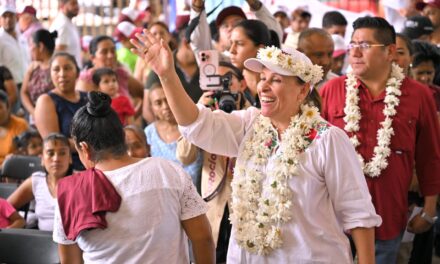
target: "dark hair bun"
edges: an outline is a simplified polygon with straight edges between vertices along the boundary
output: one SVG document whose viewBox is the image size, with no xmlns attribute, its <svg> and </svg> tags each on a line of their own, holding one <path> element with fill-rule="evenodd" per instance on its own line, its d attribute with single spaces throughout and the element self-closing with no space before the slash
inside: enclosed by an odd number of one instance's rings
<svg viewBox="0 0 440 264">
<path fill-rule="evenodd" d="M 88 93 L 88 101 L 86 106 L 87 108 L 87 112 L 91 115 L 95 117 L 104 117 L 108 115 L 111 111 L 111 99 L 108 95 L 101 92 L 92 91 Z"/>
<path fill-rule="evenodd" d="M 51 34 L 52 39 L 56 39 L 58 37 L 58 33 L 56 30 L 50 33 L 50 36 Z"/>
</svg>

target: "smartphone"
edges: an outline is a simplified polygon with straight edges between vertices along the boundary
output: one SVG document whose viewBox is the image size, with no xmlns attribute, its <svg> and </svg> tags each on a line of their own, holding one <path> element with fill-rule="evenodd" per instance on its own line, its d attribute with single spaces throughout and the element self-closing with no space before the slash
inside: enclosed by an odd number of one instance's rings
<svg viewBox="0 0 440 264">
<path fill-rule="evenodd" d="M 207 50 L 203 51 L 199 51 L 198 55 L 200 63 L 199 67 L 200 71 L 199 83 L 202 90 L 222 90 L 222 85 L 221 76 L 217 74 L 219 63 L 219 55 L 218 51 L 214 50 Z"/>
</svg>

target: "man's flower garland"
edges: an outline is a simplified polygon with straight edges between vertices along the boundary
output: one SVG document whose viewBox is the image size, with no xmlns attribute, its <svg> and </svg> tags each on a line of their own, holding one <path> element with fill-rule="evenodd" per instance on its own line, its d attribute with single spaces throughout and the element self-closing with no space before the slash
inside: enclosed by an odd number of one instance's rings
<svg viewBox="0 0 440 264">
<path fill-rule="evenodd" d="M 358 156 L 362 166 L 364 174 L 373 177 L 378 177 L 383 169 L 385 169 L 388 165 L 387 159 L 391 153 L 390 147 L 391 138 L 394 134 L 394 131 L 392 127 L 393 117 L 396 113 L 396 108 L 399 104 L 399 97 L 401 93 L 400 89 L 404 76 L 401 68 L 393 63 L 391 75 L 387 81 L 385 90 L 386 94 L 384 101 L 385 105 L 383 112 L 385 119 L 381 124 L 382 127 L 377 131 L 377 138 L 378 144 L 374 149 L 372 158 L 370 162 L 365 163 L 363 158 L 358 152 Z M 360 145 L 360 143 L 355 133 L 360 130 L 359 123 L 361 116 L 359 105 L 358 89 L 356 88 L 357 80 L 353 73 L 348 73 L 346 81 L 346 98 L 344 110 L 345 115 L 344 120 L 346 124 L 344 130 L 352 133 L 350 140 L 355 148 Z"/>
<path fill-rule="evenodd" d="M 258 49 L 257 58 L 261 60 L 269 62 L 293 73 L 293 75 L 298 77 L 305 82 L 313 84 L 317 84 L 322 79 L 323 75 L 323 71 L 321 66 L 306 61 L 302 58 L 294 58 L 293 55 L 286 52 L 274 46 L 263 48 Z"/>
<path fill-rule="evenodd" d="M 235 233 L 235 238 L 239 246 L 250 252 L 265 255 L 282 245 L 281 224 L 289 221 L 292 216 L 292 192 L 289 186 L 289 179 L 296 174 L 299 162 L 299 156 L 311 143 L 317 135 L 315 130 L 318 124 L 322 122 L 317 107 L 301 106 L 302 114 L 293 117 L 289 126 L 281 136 L 281 143 L 278 143 L 278 133 L 267 117 L 259 116 L 253 126 L 253 134 L 246 140 L 242 154 L 237 161 L 232 186 L 232 212 L 230 217 Z M 270 156 L 276 151 L 273 163 L 273 169 L 266 171 L 265 167 Z"/>
</svg>

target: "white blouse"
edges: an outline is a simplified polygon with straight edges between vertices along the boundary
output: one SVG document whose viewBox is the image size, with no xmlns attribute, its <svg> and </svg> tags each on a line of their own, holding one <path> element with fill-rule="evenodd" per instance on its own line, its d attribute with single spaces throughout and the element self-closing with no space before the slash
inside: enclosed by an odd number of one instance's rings
<svg viewBox="0 0 440 264">
<path fill-rule="evenodd" d="M 206 213 L 207 206 L 197 192 L 189 175 L 180 167 L 176 164 L 161 158 L 147 158 L 133 164 L 111 171 L 104 171 L 105 175 L 111 182 L 121 196 L 122 202 L 118 211 L 114 213 L 107 212 L 106 217 L 108 225 L 107 229 L 95 229 L 81 232 L 75 241 L 71 241 L 66 238 L 63 228 L 58 207 L 56 207 L 53 237 L 54 241 L 60 244 L 70 244 L 77 243 L 83 253 L 84 263 L 189 263 L 188 239 L 180 222 Z"/>
<path fill-rule="evenodd" d="M 352 263 L 352 259 L 349 242 L 344 232 L 357 227 L 375 227 L 381 224 L 381 218 L 375 212 L 362 170 L 354 149 L 345 133 L 337 127 L 332 126 L 316 138 L 300 157 L 299 174 L 289 179 L 289 186 L 293 192 L 293 217 L 289 222 L 282 224 L 281 229 L 283 245 L 266 256 L 251 254 L 237 245 L 232 231 L 227 260 L 228 263 Z M 239 156 L 243 149 L 242 143 L 251 135 L 252 125 L 260 111 L 253 107 L 229 114 L 219 111 L 212 112 L 199 104 L 199 116 L 193 124 L 185 127 L 180 127 L 182 134 L 191 142 L 209 152 L 229 156 Z M 270 171 L 273 165 L 273 155 L 268 161 L 265 169 Z"/>
</svg>

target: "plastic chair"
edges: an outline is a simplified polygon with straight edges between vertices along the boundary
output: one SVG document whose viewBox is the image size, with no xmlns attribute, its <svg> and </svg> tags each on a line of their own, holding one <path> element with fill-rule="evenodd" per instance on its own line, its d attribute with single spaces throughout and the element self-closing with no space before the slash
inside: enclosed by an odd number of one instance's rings
<svg viewBox="0 0 440 264">
<path fill-rule="evenodd" d="M 21 182 L 22 181 L 29 177 L 32 173 L 43 169 L 41 165 L 41 158 L 34 156 L 14 155 L 4 160 L 2 167 L 2 174 L 1 172 L 2 177 L 6 177 L 11 179 L 15 179 Z"/>
<path fill-rule="evenodd" d="M 0 229 L 0 263 L 22 263 L 24 264 L 29 263 L 38 264 L 60 263 L 57 247 L 56 243 L 52 241 L 52 232 L 28 229 Z"/>
<path fill-rule="evenodd" d="M 0 197 L 6 199 L 17 189 L 17 184 L 11 183 L 0 183 Z"/>
</svg>

